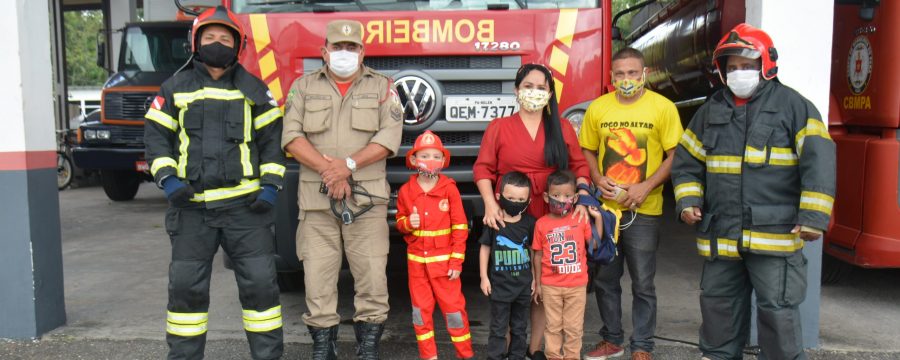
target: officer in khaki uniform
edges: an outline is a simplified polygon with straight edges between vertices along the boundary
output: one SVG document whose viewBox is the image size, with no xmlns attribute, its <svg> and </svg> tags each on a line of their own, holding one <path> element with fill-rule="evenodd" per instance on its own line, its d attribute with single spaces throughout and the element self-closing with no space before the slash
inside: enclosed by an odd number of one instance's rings
<svg viewBox="0 0 900 360">
<path fill-rule="evenodd" d="M 327 25 L 326 44 L 321 50 L 326 66 L 295 81 L 290 89 L 286 106 L 282 145 L 301 165 L 299 190 L 300 224 L 297 235 L 298 256 L 304 264 L 307 311 L 303 316 L 314 342 L 314 359 L 337 359 L 336 341 L 340 317 L 337 312 L 338 291 L 337 284 L 344 248 L 355 281 L 354 326 L 357 342 L 357 356 L 361 359 L 378 359 L 378 344 L 389 309 L 386 274 L 388 248 L 387 201 L 390 191 L 385 174 L 386 158 L 397 154 L 402 134 L 401 108 L 390 79 L 362 65 L 364 53 L 361 24 L 355 21 L 335 20 Z M 351 212 L 358 213 L 370 205 L 375 205 L 346 224 L 331 211 L 334 201 L 339 212 L 345 203 Z M 369 192 L 373 197 L 358 195 L 356 191 Z M 327 193 L 319 192 L 323 184 L 327 187 Z"/>
</svg>

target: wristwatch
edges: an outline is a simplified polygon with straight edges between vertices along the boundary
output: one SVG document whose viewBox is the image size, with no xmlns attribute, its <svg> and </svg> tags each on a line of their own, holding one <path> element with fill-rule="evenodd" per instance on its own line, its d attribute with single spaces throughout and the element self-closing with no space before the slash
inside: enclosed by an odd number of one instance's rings
<svg viewBox="0 0 900 360">
<path fill-rule="evenodd" d="M 347 168 L 351 171 L 351 173 L 355 172 L 357 169 L 357 165 L 356 161 L 351 158 L 352 157 L 347 157 L 346 160 L 346 164 Z"/>
</svg>

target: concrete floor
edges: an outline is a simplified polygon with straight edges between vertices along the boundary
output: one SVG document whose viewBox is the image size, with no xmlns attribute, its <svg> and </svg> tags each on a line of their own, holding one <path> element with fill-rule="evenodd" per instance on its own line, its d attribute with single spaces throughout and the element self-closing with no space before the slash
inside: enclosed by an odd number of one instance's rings
<svg viewBox="0 0 900 360">
<path fill-rule="evenodd" d="M 0 342 L 0 358 L 20 359 L 107 358 L 161 358 L 165 351 L 164 335 L 167 274 L 170 246 L 163 228 L 163 214 L 167 204 L 161 191 L 151 184 L 144 184 L 134 201 L 118 203 L 107 200 L 101 189 L 96 187 L 67 190 L 60 193 L 66 297 L 67 325 L 52 332 L 39 341 Z M 842 284 L 822 287 L 820 348 L 809 352 L 813 359 L 900 359 L 900 340 L 896 328 L 900 315 L 900 284 L 897 280 L 900 270 L 871 270 L 857 269 Z M 695 255 L 691 230 L 666 216 L 661 240 L 656 284 L 659 298 L 658 336 L 696 343 L 700 319 L 697 297 L 702 259 Z M 213 274 L 207 355 L 211 358 L 247 358 L 236 286 L 232 272 L 222 266 L 218 256 Z M 402 245 L 393 246 L 388 273 L 392 307 L 384 338 L 386 359 L 415 359 L 415 349 L 410 322 L 409 302 Z M 306 310 L 302 292 L 282 294 L 288 358 L 308 358 L 310 339 L 299 315 Z M 489 306 L 486 298 L 479 293 L 477 272 L 470 266 L 462 278 L 467 299 L 473 338 L 477 349 L 483 349 L 488 333 Z M 341 300 L 339 310 L 344 320 L 340 335 L 343 355 L 352 355 L 352 278 L 346 269 L 340 276 Z M 697 348 L 660 339 L 656 353 L 660 359 L 699 359 Z M 595 343 L 601 323 L 593 296 L 589 296 L 585 325 L 585 347 Z M 442 354 L 451 354 L 448 336 L 438 316 L 436 337 L 442 344 Z M 625 275 L 624 317 L 630 318 L 629 284 Z M 470 253 L 468 263 L 478 258 Z M 630 334 L 630 326 L 626 320 L 626 334 Z"/>
</svg>

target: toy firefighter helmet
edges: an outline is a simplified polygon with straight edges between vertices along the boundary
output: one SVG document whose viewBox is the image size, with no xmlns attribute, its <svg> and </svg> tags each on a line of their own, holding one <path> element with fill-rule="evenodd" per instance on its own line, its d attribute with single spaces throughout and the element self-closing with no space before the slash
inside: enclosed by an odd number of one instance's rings
<svg viewBox="0 0 900 360">
<path fill-rule="evenodd" d="M 713 62 L 719 72 L 720 79 L 725 82 L 726 65 L 728 56 L 739 56 L 752 59 L 761 59 L 762 68 L 761 73 L 764 79 L 770 80 L 776 77 L 778 68 L 776 63 L 778 56 L 776 49 L 770 36 L 762 30 L 745 23 L 741 23 L 735 27 L 719 41 L 713 55 Z"/>
<path fill-rule="evenodd" d="M 406 163 L 409 168 L 415 169 L 417 167 L 412 164 L 411 159 L 418 150 L 431 148 L 436 149 L 442 152 L 444 157 L 444 161 L 443 165 L 446 169 L 450 162 L 450 152 L 444 147 L 440 138 L 435 134 L 429 130 L 427 130 L 418 136 L 414 144 L 413 148 L 408 151 L 406 155 Z"/>
<path fill-rule="evenodd" d="M 202 28 L 206 26 L 215 24 L 223 26 L 229 29 L 232 33 L 234 37 L 234 43 L 237 48 L 235 53 L 239 56 L 245 46 L 246 38 L 240 22 L 234 14 L 226 8 L 222 6 L 216 6 L 205 11 L 196 17 L 193 22 L 191 33 L 191 47 L 194 54 L 198 53 L 200 44 L 200 37 L 202 33 Z"/>
</svg>

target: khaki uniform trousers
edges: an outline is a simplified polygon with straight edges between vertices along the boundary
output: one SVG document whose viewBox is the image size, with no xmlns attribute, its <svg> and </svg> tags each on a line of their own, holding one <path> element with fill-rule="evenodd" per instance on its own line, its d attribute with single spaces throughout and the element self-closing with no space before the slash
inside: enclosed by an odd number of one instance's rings
<svg viewBox="0 0 900 360">
<path fill-rule="evenodd" d="M 298 233 L 297 255 L 303 260 L 307 310 L 302 316 L 306 325 L 321 328 L 331 327 L 340 324 L 340 317 L 337 312 L 338 296 L 338 280 L 342 262 L 342 257 L 345 251 L 354 281 L 355 294 L 354 299 L 355 312 L 353 320 L 357 322 L 382 323 L 386 320 L 389 310 L 386 272 L 387 256 L 389 248 L 389 236 L 386 205 L 377 205 L 348 225 L 344 225 L 330 210 L 320 211 L 302 211 Z"/>
<path fill-rule="evenodd" d="M 542 295 L 547 323 L 544 334 L 545 342 L 545 354 L 547 358 L 580 359 L 581 355 L 584 315 L 586 300 L 586 286 L 572 287 L 559 287 L 542 285 Z"/>
</svg>

